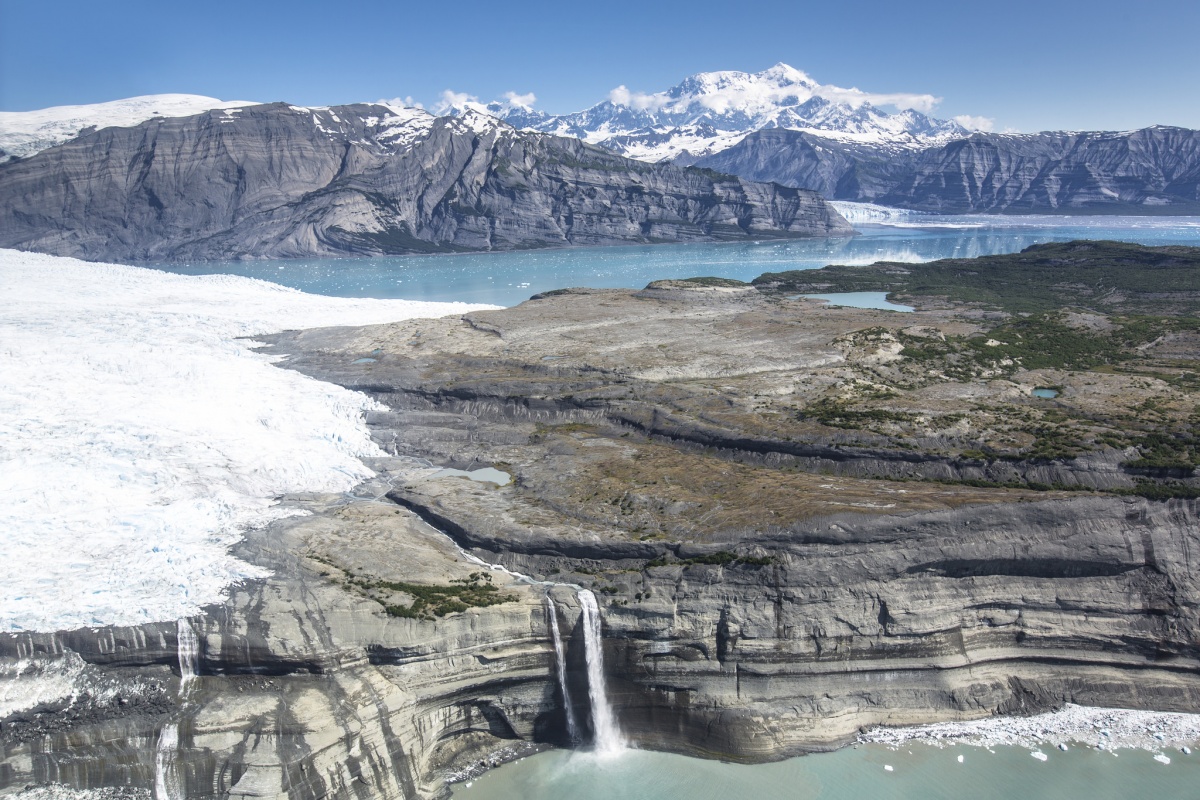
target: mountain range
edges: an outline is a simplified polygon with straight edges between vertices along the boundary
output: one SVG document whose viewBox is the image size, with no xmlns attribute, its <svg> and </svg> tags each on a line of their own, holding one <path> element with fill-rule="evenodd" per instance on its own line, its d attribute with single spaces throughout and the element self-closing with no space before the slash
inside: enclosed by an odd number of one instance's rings
<svg viewBox="0 0 1200 800">
<path fill-rule="evenodd" d="M 134 262 L 481 251 L 638 242 L 708 241 L 853 234 L 847 222 L 815 192 L 749 181 L 703 169 L 631 160 L 577 139 L 519 131 L 494 117 L 473 112 L 438 118 L 420 109 L 364 104 L 314 109 L 275 103 L 212 110 L 189 116 L 154 115 L 132 126 L 86 127 L 63 143 L 0 165 L 0 246 L 92 259 Z M 143 101 L 125 108 L 133 116 L 162 109 Z"/>
<path fill-rule="evenodd" d="M 752 131 L 776 128 L 808 132 L 844 142 L 877 145 L 891 150 L 921 148 L 963 137 L 971 132 L 959 122 L 934 119 L 910 107 L 889 114 L 871 104 L 868 93 L 819 84 L 803 72 L 781 63 L 759 73 L 725 71 L 694 74 L 663 93 L 635 94 L 621 87 L 603 101 L 583 111 L 553 116 L 513 101 L 480 104 L 468 102 L 451 107 L 453 111 L 471 108 L 488 112 L 519 128 L 576 137 L 637 159 L 649 161 L 690 161 L 728 149 Z M 935 98 L 884 96 L 880 99 L 931 104 Z"/>
<path fill-rule="evenodd" d="M 666 91 L 640 95 L 617 89 L 610 98 L 581 112 L 552 116 L 516 103 L 458 104 L 451 113 L 469 108 L 492 114 L 521 128 L 577 137 L 640 160 L 696 165 L 754 180 L 819 191 L 826 198 L 945 213 L 997 212 L 1020 213 L 1200 213 L 1200 133 L 1186 129 L 1160 126 L 1129 132 L 1054 132 L 1019 134 L 972 130 L 957 120 L 939 120 L 908 106 L 888 114 L 869 100 L 931 106 L 936 99 L 922 96 L 881 96 L 824 85 L 784 63 L 758 73 L 727 71 L 695 74 Z"/>
<path fill-rule="evenodd" d="M 937 99 L 924 95 L 878 95 L 819 83 L 782 63 L 760 73 L 718 72 L 696 74 L 665 91 L 642 95 L 619 86 L 606 100 L 577 113 L 550 116 L 515 96 L 503 103 L 458 102 L 436 114 L 387 102 L 315 108 L 180 95 L 156 95 L 95 105 L 0 113 L 0 244 L 64 255 L 134 261 L 442 252 L 641 242 L 849 234 L 849 225 L 821 198 L 943 213 L 1200 213 L 1200 131 L 1161 126 L 1126 132 L 991 133 L 927 115 Z"/>
<path fill-rule="evenodd" d="M 1130 132 L 1051 132 L 1032 134 L 975 133 L 934 147 L 899 151 L 868 144 L 848 143 L 799 131 L 777 129 L 754 131 L 729 148 L 690 163 L 747 178 L 814 190 L 829 198 L 941 213 L 1085 213 L 1200 214 L 1200 132 L 1174 127 L 1158 126 Z"/>
</svg>

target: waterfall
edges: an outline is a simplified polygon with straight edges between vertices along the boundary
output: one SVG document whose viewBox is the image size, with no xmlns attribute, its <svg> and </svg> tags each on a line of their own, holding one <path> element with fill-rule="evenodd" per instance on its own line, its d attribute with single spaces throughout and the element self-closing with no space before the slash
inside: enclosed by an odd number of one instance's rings
<svg viewBox="0 0 1200 800">
<path fill-rule="evenodd" d="M 594 738 L 594 747 L 597 753 L 608 754 L 619 752 L 625 745 L 607 696 L 603 668 L 601 618 L 596 597 L 589 589 L 579 589 L 578 596 L 582 611 L 585 651 Z"/>
<path fill-rule="evenodd" d="M 185 699 L 190 683 L 198 674 L 199 639 L 188 618 L 178 619 L 177 628 L 177 655 L 181 678 L 179 689 L 179 698 Z"/>
<path fill-rule="evenodd" d="M 581 743 L 578 726 L 568 686 L 564 646 L 561 637 L 555 604 L 550 595 L 546 593 L 547 612 L 549 619 L 549 625 L 552 635 L 555 654 L 559 687 L 566 716 L 566 721 L 569 738 L 573 746 Z"/>
<path fill-rule="evenodd" d="M 575 589 L 580 602 L 583 622 L 585 651 L 595 751 L 604 754 L 620 752 L 626 745 L 608 700 L 604 679 L 601 643 L 601 622 L 599 608 L 595 595 L 589 590 L 581 588 L 577 584 L 540 581 L 497 564 L 488 563 L 466 550 L 451 536 L 430 524 L 430 529 L 440 534 L 452 543 L 464 560 L 488 569 L 505 573 L 522 583 L 549 588 L 556 585 Z M 560 684 L 567 716 L 568 731 L 573 742 L 579 738 L 578 720 L 574 716 L 574 710 L 569 699 L 566 681 L 565 654 L 552 599 L 547 595 Z"/>
<path fill-rule="evenodd" d="M 156 747 L 155 769 L 155 800 L 182 800 L 185 796 L 179 765 L 179 725 L 177 721 L 166 724 L 162 729 Z M 189 619 L 183 618 L 177 621 L 177 657 L 180 673 L 178 696 L 181 702 L 186 703 L 190 685 L 198 673 L 199 639 Z"/>
<path fill-rule="evenodd" d="M 179 735 L 178 723 L 172 722 L 162 728 L 156 749 L 155 768 L 155 800 L 181 800 L 184 796 L 178 765 Z"/>
</svg>

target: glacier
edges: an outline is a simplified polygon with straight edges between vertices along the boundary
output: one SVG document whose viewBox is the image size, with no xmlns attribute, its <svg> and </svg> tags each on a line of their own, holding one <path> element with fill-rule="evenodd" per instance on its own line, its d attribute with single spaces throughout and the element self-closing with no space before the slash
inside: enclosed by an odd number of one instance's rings
<svg viewBox="0 0 1200 800">
<path fill-rule="evenodd" d="M 54 630 L 175 620 L 219 600 L 228 585 L 263 573 L 228 553 L 243 531 L 286 514 L 276 499 L 291 492 L 344 492 L 371 474 L 360 459 L 380 455 L 361 419 L 372 403 L 365 396 L 276 367 L 246 337 L 297 328 L 369 324 L 458 313 L 491 305 L 318 297 L 255 279 L 223 275 L 195 277 L 0 249 L 0 375 L 0 494 L 7 499 L 0 509 L 0 631 Z"/>
<path fill-rule="evenodd" d="M 155 117 L 171 118 L 192 116 L 211 110 L 234 110 L 257 103 L 249 101 L 223 101 L 207 96 L 184 94 L 159 94 L 141 96 L 97 104 L 59 106 L 24 112 L 0 112 L 0 162 L 30 155 L 74 138 L 87 128 L 132 127 Z"/>
</svg>

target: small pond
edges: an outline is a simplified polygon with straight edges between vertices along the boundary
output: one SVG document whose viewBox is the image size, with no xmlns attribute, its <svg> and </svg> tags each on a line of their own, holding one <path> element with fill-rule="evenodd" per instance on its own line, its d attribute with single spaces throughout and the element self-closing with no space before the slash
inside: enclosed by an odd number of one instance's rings
<svg viewBox="0 0 1200 800">
<path fill-rule="evenodd" d="M 439 471 L 430 476 L 431 479 L 450 477 L 465 477 L 473 481 L 491 483 L 501 486 L 508 485 L 512 479 L 510 474 L 492 467 L 487 467 L 471 471 L 448 468 Z"/>
<path fill-rule="evenodd" d="M 912 312 L 914 308 L 888 301 L 886 292 L 846 292 L 842 293 L 812 294 L 799 295 L 806 298 L 822 300 L 831 306 L 837 306 L 905 312 Z"/>
</svg>

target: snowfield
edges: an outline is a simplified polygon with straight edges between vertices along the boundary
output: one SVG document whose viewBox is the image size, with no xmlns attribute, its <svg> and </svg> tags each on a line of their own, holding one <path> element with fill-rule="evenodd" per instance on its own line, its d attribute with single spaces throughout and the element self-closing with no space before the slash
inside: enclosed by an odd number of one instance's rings
<svg viewBox="0 0 1200 800">
<path fill-rule="evenodd" d="M 87 128 L 132 127 L 152 118 L 188 117 L 215 109 L 230 110 L 256 104 L 248 101 L 222 101 L 211 97 L 183 94 L 160 94 L 142 96 L 96 104 L 54 107 L 26 112 L 0 112 L 0 159 L 0 163 L 12 157 L 26 157 L 74 138 Z"/>
<path fill-rule="evenodd" d="M 468 304 L 334 298 L 310 295 L 262 281 L 232 276 L 178 276 L 147 269 L 0 250 L 0 497 L 0 631 L 69 629 L 88 626 L 129 625 L 181 618 L 220 598 L 230 583 L 261 574 L 260 570 L 227 552 L 246 527 L 262 525 L 283 514 L 273 499 L 286 492 L 344 492 L 370 474 L 359 458 L 378 454 L 361 419 L 372 402 L 365 396 L 276 367 L 240 337 L 298 328 L 367 324 L 444 315 L 489 307 Z"/>
</svg>

